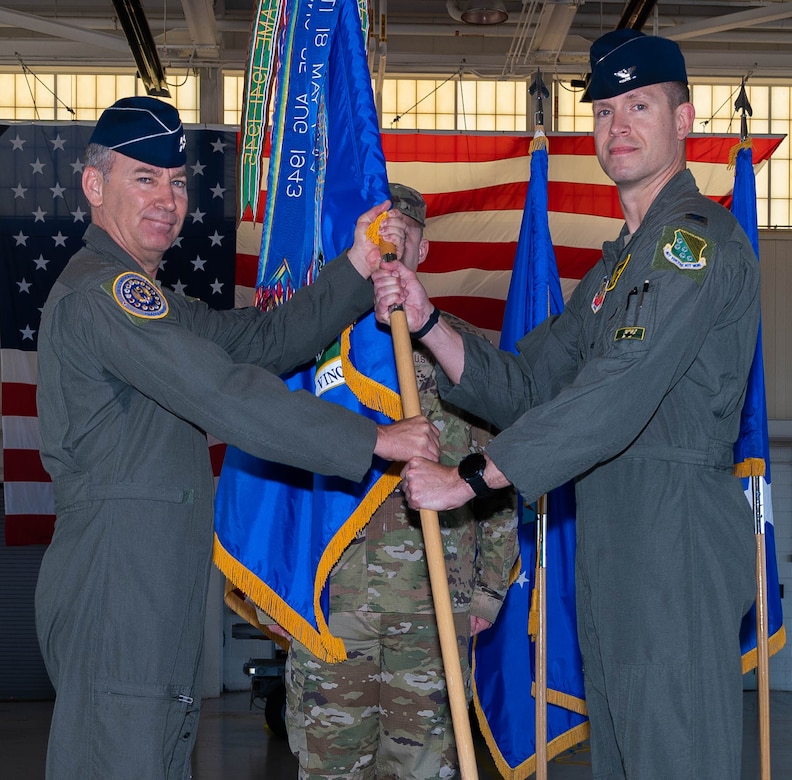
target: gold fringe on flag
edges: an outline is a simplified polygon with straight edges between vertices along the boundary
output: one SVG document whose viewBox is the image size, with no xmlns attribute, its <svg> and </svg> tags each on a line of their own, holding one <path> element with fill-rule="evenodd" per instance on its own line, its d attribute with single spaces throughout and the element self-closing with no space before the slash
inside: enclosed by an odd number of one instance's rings
<svg viewBox="0 0 792 780">
<path fill-rule="evenodd" d="M 525 780 L 536 772 L 536 754 L 531 756 L 518 766 L 513 768 L 509 765 L 499 749 L 498 745 L 481 707 L 475 680 L 476 657 L 474 652 L 471 679 L 474 692 L 473 701 L 480 729 L 496 766 L 502 777 L 506 780 Z M 588 720 L 583 723 L 565 732 L 554 739 L 549 741 L 547 747 L 547 758 L 550 760 L 588 739 L 590 734 L 590 724 Z M 478 640 L 475 636 L 474 643 Z"/>
<path fill-rule="evenodd" d="M 587 708 L 585 700 L 564 692 L 549 688 L 546 688 L 546 699 L 549 704 L 555 705 L 584 716 L 588 716 Z M 534 681 L 531 686 L 531 696 L 536 698 L 536 682 Z"/>
<path fill-rule="evenodd" d="M 772 656 L 782 649 L 785 645 L 786 641 L 786 635 L 785 626 L 782 625 L 768 640 L 768 656 Z M 757 668 L 758 662 L 757 647 L 754 648 L 742 655 L 742 673 L 745 674 Z"/>
<path fill-rule="evenodd" d="M 529 154 L 541 149 L 545 149 L 549 150 L 549 142 L 541 126 L 537 126 L 534 136 L 529 146 Z"/>
<path fill-rule="evenodd" d="M 403 416 L 401 398 L 399 394 L 358 371 L 353 364 L 349 357 L 351 345 L 350 337 L 354 324 L 345 329 L 341 336 L 341 357 L 343 374 L 347 385 L 351 391 L 366 407 L 382 413 L 394 420 L 400 420 Z"/>
<path fill-rule="evenodd" d="M 342 640 L 332 635 L 320 607 L 321 594 L 333 568 L 345 550 L 370 519 L 374 512 L 396 488 L 400 481 L 401 464 L 395 462 L 379 479 L 329 543 L 320 559 L 315 577 L 315 590 L 313 596 L 315 619 L 318 631 L 293 609 L 274 591 L 256 575 L 234 558 L 223 546 L 218 537 L 214 536 L 214 563 L 230 582 L 232 586 L 240 590 L 298 641 L 320 659 L 333 663 L 346 660 L 346 651 Z M 254 609 L 250 603 L 243 607 L 241 597 L 230 598 L 230 607 L 256 627 L 261 627 Z M 254 622 L 250 620 L 250 609 L 255 614 Z"/>
<path fill-rule="evenodd" d="M 274 642 L 286 652 L 289 647 L 289 641 L 284 637 L 271 631 L 267 624 L 263 624 L 259 621 L 258 612 L 251 602 L 245 598 L 245 594 L 226 578 L 224 589 L 224 603 L 235 613 Z"/>
<path fill-rule="evenodd" d="M 766 476 L 766 466 L 764 458 L 747 458 L 739 463 L 735 464 L 733 471 L 734 476 L 742 478 L 747 478 L 757 476 Z"/>
<path fill-rule="evenodd" d="M 539 619 L 538 610 L 538 603 L 539 595 L 538 590 L 535 586 L 531 595 L 531 601 L 529 609 L 528 630 L 528 634 L 535 643 L 538 633 L 538 623 Z"/>
<path fill-rule="evenodd" d="M 727 167 L 728 170 L 732 170 L 735 168 L 737 155 L 740 150 L 745 149 L 749 149 L 753 147 L 753 140 L 749 137 L 734 145 L 729 151 Z"/>
</svg>

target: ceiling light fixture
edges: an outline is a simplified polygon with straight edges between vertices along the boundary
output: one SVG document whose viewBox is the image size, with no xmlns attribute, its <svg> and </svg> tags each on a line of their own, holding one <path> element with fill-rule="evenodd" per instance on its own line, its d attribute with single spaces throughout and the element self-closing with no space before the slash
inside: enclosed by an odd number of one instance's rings
<svg viewBox="0 0 792 780">
<path fill-rule="evenodd" d="M 171 97 L 165 78 L 165 74 L 144 12 L 139 0 L 113 0 L 113 4 L 137 66 L 138 72 L 148 95 L 164 97 Z"/>
<path fill-rule="evenodd" d="M 447 0 L 447 10 L 454 20 L 476 25 L 490 25 L 502 23 L 508 19 L 508 14 L 503 0 Z"/>
</svg>

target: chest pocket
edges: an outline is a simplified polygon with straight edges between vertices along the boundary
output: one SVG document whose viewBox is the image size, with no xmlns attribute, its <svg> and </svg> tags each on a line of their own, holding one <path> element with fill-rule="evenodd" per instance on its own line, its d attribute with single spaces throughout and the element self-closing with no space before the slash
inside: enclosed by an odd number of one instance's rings
<svg viewBox="0 0 792 780">
<path fill-rule="evenodd" d="M 580 345 L 580 357 L 583 362 L 598 356 L 640 352 L 648 349 L 650 339 L 654 337 L 654 328 L 657 299 L 657 285 L 651 282 L 633 286 L 620 285 L 608 294 L 601 310 L 590 315 L 588 324 L 583 330 Z"/>
<path fill-rule="evenodd" d="M 655 337 L 654 329 L 658 287 L 656 283 L 647 280 L 627 290 L 626 297 L 623 293 L 603 335 L 603 352 L 610 354 L 628 352 L 644 351 L 648 349 L 650 340 Z"/>
</svg>

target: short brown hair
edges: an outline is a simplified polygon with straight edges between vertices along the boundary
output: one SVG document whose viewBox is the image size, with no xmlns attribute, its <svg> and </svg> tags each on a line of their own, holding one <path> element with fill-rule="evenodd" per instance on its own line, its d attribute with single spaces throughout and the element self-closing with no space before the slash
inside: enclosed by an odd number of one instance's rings
<svg viewBox="0 0 792 780">
<path fill-rule="evenodd" d="M 673 109 L 684 103 L 690 102 L 690 91 L 688 86 L 685 82 L 679 81 L 674 81 L 670 82 L 664 82 L 662 86 L 668 98 L 670 106 Z"/>
</svg>

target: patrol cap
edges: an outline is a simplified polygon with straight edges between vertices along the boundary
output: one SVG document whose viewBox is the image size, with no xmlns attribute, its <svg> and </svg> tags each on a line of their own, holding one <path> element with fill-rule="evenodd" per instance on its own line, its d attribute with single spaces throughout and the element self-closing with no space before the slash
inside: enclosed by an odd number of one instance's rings
<svg viewBox="0 0 792 780">
<path fill-rule="evenodd" d="M 426 220 L 426 204 L 421 194 L 408 186 L 392 182 L 389 186 L 392 204 L 392 208 L 413 219 L 425 228 Z"/>
<path fill-rule="evenodd" d="M 680 81 L 687 84 L 685 61 L 678 44 L 671 40 L 655 36 L 648 36 L 636 30 L 624 28 L 606 33 L 593 43 L 590 50 L 591 76 L 587 94 L 593 100 L 610 98 L 641 87 L 659 83 Z"/>
<path fill-rule="evenodd" d="M 88 142 L 102 145 L 129 157 L 160 168 L 178 168 L 186 163 L 186 140 L 184 130 L 177 110 L 171 105 L 152 97 L 140 96 L 121 99 L 103 111 Z"/>
</svg>

